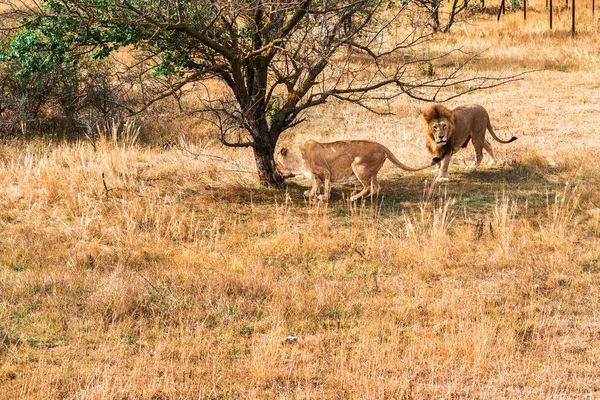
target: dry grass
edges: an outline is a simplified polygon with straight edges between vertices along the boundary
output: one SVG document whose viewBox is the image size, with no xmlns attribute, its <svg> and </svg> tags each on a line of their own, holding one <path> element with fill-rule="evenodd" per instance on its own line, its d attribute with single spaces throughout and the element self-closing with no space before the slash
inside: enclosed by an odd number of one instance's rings
<svg viewBox="0 0 600 400">
<path fill-rule="evenodd" d="M 250 152 L 189 143 L 189 151 L 221 156 L 230 162 L 177 150 L 158 150 L 132 146 L 133 136 L 102 138 L 95 147 L 86 142 L 72 145 L 41 142 L 0 145 L 0 399 L 45 399 L 340 398 L 364 399 L 479 398 L 596 398 L 600 389 L 600 205 L 597 131 L 600 106 L 597 23 L 576 37 L 544 31 L 544 17 L 531 12 L 524 30 L 516 15 L 506 15 L 500 25 L 488 20 L 460 28 L 436 45 L 490 46 L 488 53 L 472 68 L 478 71 L 499 72 L 548 67 L 518 83 L 462 98 L 450 105 L 476 101 L 488 107 L 498 135 L 517 134 L 517 143 L 493 146 L 508 166 L 464 173 L 462 166 L 474 155 L 471 149 L 462 150 L 451 167 L 449 184 L 432 188 L 428 173 L 400 175 L 390 164 L 383 167 L 381 197 L 350 206 L 345 200 L 353 188 L 336 188 L 329 206 L 308 204 L 301 195 L 308 183 L 297 179 L 281 190 L 261 188 L 256 179 Z M 331 104 L 311 112 L 309 121 L 282 137 L 282 142 L 299 139 L 370 138 L 388 145 L 402 161 L 417 165 L 428 159 L 420 133 L 419 110 L 425 105 L 403 98 L 393 104 L 394 117 L 379 117 L 345 105 Z M 288 335 L 297 335 L 297 343 L 286 343 Z"/>
</svg>

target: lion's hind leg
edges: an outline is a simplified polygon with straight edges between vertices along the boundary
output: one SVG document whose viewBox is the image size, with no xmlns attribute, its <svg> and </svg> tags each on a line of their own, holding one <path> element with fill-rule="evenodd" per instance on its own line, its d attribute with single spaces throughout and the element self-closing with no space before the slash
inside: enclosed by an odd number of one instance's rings
<svg viewBox="0 0 600 400">
<path fill-rule="evenodd" d="M 475 158 L 472 164 L 466 168 L 468 170 L 477 168 L 481 164 L 483 157 L 483 149 L 486 145 L 485 134 L 485 126 L 480 135 L 476 135 L 471 137 L 472 141 L 475 151 Z"/>
</svg>

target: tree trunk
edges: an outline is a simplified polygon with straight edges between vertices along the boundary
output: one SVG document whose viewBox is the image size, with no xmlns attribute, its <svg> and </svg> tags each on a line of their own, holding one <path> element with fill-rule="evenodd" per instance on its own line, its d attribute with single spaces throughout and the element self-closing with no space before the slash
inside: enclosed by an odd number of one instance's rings
<svg viewBox="0 0 600 400">
<path fill-rule="evenodd" d="M 261 182 L 269 186 L 277 186 L 283 183 L 283 178 L 276 170 L 274 158 L 274 146 L 257 146 L 253 147 L 254 155 L 258 174 Z"/>
<path fill-rule="evenodd" d="M 438 32 L 440 28 L 439 9 L 441 5 L 441 0 L 434 0 L 433 4 L 433 8 L 431 13 L 432 21 L 433 19 L 432 27 L 435 32 Z"/>
</svg>

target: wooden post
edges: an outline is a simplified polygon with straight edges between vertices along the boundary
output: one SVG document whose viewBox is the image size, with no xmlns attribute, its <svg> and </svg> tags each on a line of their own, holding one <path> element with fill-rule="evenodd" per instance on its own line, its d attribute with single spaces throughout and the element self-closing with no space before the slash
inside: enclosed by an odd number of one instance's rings
<svg viewBox="0 0 600 400">
<path fill-rule="evenodd" d="M 505 0 L 502 0 L 501 3 L 498 14 L 497 19 L 498 22 L 500 20 L 500 16 L 504 8 Z"/>
<path fill-rule="evenodd" d="M 550 18 L 550 28 L 552 31 L 553 23 L 553 9 L 552 0 L 549 0 L 549 4 Z"/>
<path fill-rule="evenodd" d="M 524 20 L 526 20 L 526 12 L 527 4 L 527 0 L 523 0 L 523 6 L 524 16 Z"/>
</svg>

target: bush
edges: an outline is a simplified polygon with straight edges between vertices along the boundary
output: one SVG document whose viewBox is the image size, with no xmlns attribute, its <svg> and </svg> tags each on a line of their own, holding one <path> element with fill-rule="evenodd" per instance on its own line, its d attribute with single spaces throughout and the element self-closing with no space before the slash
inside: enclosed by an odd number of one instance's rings
<svg viewBox="0 0 600 400">
<path fill-rule="evenodd" d="M 112 61 L 95 61 L 91 60 L 68 69 L 60 68 L 44 73 L 37 73 L 26 76 L 19 76 L 15 73 L 19 68 L 14 61 L 9 60 L 0 66 L 0 139 L 15 137 L 26 138 L 36 136 L 58 136 L 70 139 L 75 139 L 95 133 L 98 127 L 108 129 L 114 120 L 123 118 L 128 111 L 123 104 L 131 104 L 131 99 L 126 100 L 127 94 L 126 86 L 115 77 Z"/>
</svg>

